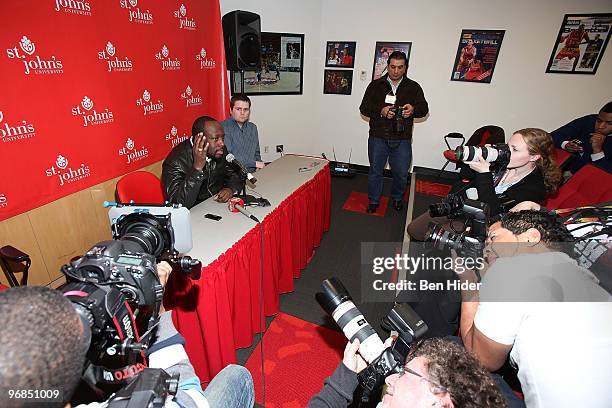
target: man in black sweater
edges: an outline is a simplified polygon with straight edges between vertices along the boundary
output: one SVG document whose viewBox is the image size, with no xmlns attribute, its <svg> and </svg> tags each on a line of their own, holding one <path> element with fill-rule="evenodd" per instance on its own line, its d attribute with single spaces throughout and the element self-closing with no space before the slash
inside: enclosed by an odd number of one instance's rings
<svg viewBox="0 0 612 408">
<path fill-rule="evenodd" d="M 361 114 L 369 118 L 369 126 L 368 153 L 370 165 L 368 180 L 369 213 L 375 212 L 378 208 L 383 186 L 383 171 L 388 159 L 393 175 L 393 181 L 391 195 L 393 206 L 399 212 L 402 208 L 402 200 L 407 181 L 407 175 L 410 168 L 412 156 L 412 147 L 411 143 L 413 123 L 414 118 L 422 118 L 428 114 L 428 105 L 422 89 L 418 83 L 406 77 L 407 57 L 403 52 L 395 51 L 389 56 L 387 68 L 388 73 L 382 77 L 371 82 L 365 92 L 360 108 Z"/>
</svg>

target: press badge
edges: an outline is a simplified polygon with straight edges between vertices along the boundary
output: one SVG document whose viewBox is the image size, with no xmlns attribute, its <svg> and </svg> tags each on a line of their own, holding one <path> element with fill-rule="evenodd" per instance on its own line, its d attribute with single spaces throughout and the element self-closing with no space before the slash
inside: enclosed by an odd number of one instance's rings
<svg viewBox="0 0 612 408">
<path fill-rule="evenodd" d="M 385 103 L 389 104 L 393 104 L 394 105 L 396 101 L 396 96 L 391 94 L 387 94 L 385 98 Z"/>
</svg>

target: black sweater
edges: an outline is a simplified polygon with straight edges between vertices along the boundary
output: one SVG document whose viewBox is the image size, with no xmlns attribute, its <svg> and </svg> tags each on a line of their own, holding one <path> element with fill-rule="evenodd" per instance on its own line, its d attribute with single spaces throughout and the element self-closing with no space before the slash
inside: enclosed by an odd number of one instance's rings
<svg viewBox="0 0 612 408">
<path fill-rule="evenodd" d="M 319 394 L 313 397 L 308 404 L 307 408 L 326 408 L 345 407 L 352 402 L 354 392 L 358 385 L 357 374 L 350 370 L 341 362 L 332 375 L 332 376 L 326 379 L 324 387 Z"/>
<path fill-rule="evenodd" d="M 367 88 L 360 106 L 360 110 L 361 114 L 369 118 L 369 136 L 390 139 L 412 139 L 413 118 L 425 117 L 429 111 L 427 102 L 421 87 L 418 83 L 404 76 L 396 91 L 396 106 L 402 106 L 406 104 L 411 104 L 414 108 L 414 113 L 410 117 L 401 119 L 404 123 L 404 131 L 400 133 L 394 132 L 393 128 L 395 119 L 388 119 L 381 117 L 381 111 L 386 106 L 393 106 L 385 102 L 385 98 L 392 90 L 391 84 L 387 81 L 388 75 L 384 76 L 370 83 Z"/>
<path fill-rule="evenodd" d="M 495 217 L 503 212 L 507 211 L 515 205 L 523 201 L 533 201 L 539 203 L 543 202 L 546 197 L 546 191 L 544 181 L 544 177 L 540 169 L 536 167 L 533 171 L 518 182 L 507 189 L 504 193 L 497 195 L 495 192 L 492 173 L 488 172 L 484 173 L 476 173 L 473 179 L 474 186 L 478 191 L 478 200 L 489 205 L 491 217 Z"/>
</svg>

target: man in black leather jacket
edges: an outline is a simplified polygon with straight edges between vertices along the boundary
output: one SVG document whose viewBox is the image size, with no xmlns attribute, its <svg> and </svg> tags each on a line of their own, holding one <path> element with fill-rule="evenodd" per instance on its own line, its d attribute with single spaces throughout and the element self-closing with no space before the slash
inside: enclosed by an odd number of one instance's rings
<svg viewBox="0 0 612 408">
<path fill-rule="evenodd" d="M 240 176 L 228 162 L 224 159 L 228 153 L 224 143 L 224 131 L 219 122 L 209 116 L 202 116 L 195 120 L 192 127 L 192 137 L 182 142 L 173 149 L 163 163 L 162 178 L 166 199 L 173 203 L 178 203 L 190 208 L 212 196 L 219 202 L 227 202 L 236 193 L 240 191 L 242 184 Z"/>
</svg>

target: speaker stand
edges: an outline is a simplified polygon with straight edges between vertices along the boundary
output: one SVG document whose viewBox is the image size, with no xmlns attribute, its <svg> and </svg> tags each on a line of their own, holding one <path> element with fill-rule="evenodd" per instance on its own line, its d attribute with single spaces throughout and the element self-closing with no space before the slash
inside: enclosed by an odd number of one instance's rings
<svg viewBox="0 0 612 408">
<path fill-rule="evenodd" d="M 244 70 L 240 70 L 240 82 L 241 80 L 240 86 L 241 92 L 239 93 L 245 93 L 245 89 L 244 87 L 245 83 L 244 80 Z"/>
</svg>

